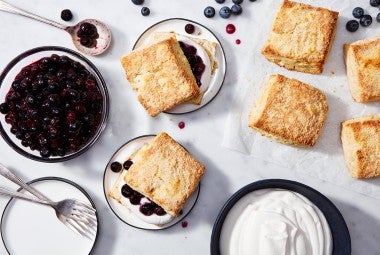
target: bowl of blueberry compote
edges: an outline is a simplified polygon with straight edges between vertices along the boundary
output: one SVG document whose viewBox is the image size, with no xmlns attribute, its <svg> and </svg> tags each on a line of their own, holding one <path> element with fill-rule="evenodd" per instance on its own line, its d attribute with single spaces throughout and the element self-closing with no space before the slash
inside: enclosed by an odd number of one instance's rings
<svg viewBox="0 0 380 255">
<path fill-rule="evenodd" d="M 0 75 L 0 132 L 5 141 L 17 152 L 31 159 L 44 162 L 59 162 L 71 159 L 83 153 L 93 145 L 104 129 L 108 115 L 108 104 L 109 99 L 106 84 L 99 71 L 90 61 L 80 54 L 72 50 L 56 46 L 46 46 L 32 49 L 19 55 L 8 64 Z"/>
</svg>

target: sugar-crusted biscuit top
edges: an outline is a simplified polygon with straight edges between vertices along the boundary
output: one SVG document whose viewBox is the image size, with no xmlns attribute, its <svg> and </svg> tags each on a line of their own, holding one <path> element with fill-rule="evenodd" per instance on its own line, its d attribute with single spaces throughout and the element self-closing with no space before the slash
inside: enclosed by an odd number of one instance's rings
<svg viewBox="0 0 380 255">
<path fill-rule="evenodd" d="M 311 63 L 314 62 L 324 62 L 330 49 L 332 38 L 334 37 L 338 16 L 338 12 L 332 11 L 324 8 L 316 7 L 309 5 L 285 0 L 279 10 L 275 19 L 273 27 L 266 44 L 263 50 L 263 54 L 277 55 L 282 57 Z"/>
<path fill-rule="evenodd" d="M 360 102 L 366 102 L 380 100 L 380 37 L 375 37 L 377 38 L 366 39 L 354 42 L 354 43 L 344 45 L 345 58 L 347 71 L 347 74 L 350 87 L 351 93 L 355 101 Z"/>
<path fill-rule="evenodd" d="M 200 93 L 196 80 L 192 72 L 189 64 L 179 45 L 178 41 L 174 38 L 169 38 L 146 47 L 135 50 L 121 58 L 122 65 L 126 72 L 127 78 L 133 89 L 137 91 L 138 99 L 151 116 L 156 116 L 161 112 L 172 108 L 177 105 L 186 101 Z"/>
<path fill-rule="evenodd" d="M 249 126 L 255 129 L 264 135 L 275 139 L 281 142 L 302 146 L 313 146 L 316 142 L 322 129 L 327 116 L 328 108 L 326 97 L 320 90 L 294 79 L 290 79 L 284 76 L 278 75 L 271 75 L 268 82 L 259 98 L 255 103 L 251 112 L 250 121 Z"/>
<path fill-rule="evenodd" d="M 166 133 L 161 133 L 156 136 L 152 142 L 145 145 L 133 156 L 133 164 L 127 172 L 124 179 L 131 188 L 141 193 L 160 206 L 173 216 L 177 216 L 189 197 L 196 189 L 202 176 L 205 171 L 205 167 L 188 153 L 183 147 L 174 140 Z"/>
<path fill-rule="evenodd" d="M 370 178 L 380 176 L 380 114 L 377 114 L 349 120 L 342 123 L 341 138 L 346 162 L 351 174 L 355 178 Z"/>
</svg>

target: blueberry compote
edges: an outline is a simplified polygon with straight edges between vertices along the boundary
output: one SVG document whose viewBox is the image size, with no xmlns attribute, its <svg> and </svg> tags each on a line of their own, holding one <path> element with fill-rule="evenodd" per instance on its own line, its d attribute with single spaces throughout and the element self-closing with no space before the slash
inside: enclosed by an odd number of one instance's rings
<svg viewBox="0 0 380 255">
<path fill-rule="evenodd" d="M 94 135 L 101 120 L 103 98 L 100 92 L 95 78 L 82 64 L 67 57 L 54 54 L 49 57 L 45 57 L 23 68 L 17 75 L 10 88 L 2 105 L 1 113 L 5 115 L 5 121 L 11 125 L 10 131 L 20 140 L 22 145 L 31 149 L 39 151 L 42 157 L 63 156 L 78 151 Z"/>
<path fill-rule="evenodd" d="M 201 80 L 201 78 L 205 69 L 205 65 L 202 59 L 197 53 L 197 49 L 193 46 L 185 43 L 181 41 L 179 41 L 180 46 L 190 65 L 192 72 L 194 75 L 196 79 L 196 81 L 199 87 L 202 85 Z"/>
<path fill-rule="evenodd" d="M 144 196 L 138 192 L 132 189 L 129 185 L 125 184 L 121 187 L 121 192 L 124 197 L 130 200 L 131 205 L 139 205 L 139 211 L 146 216 L 150 216 L 154 214 L 159 215 L 157 216 L 162 216 L 166 214 L 165 210 L 161 207 L 159 206 L 155 203 L 146 198 L 149 202 L 147 202 L 141 203 L 142 199 Z"/>
<path fill-rule="evenodd" d="M 96 39 L 100 37 L 99 36 L 96 26 L 90 23 L 86 22 L 82 23 L 84 24 L 81 24 L 77 32 L 77 35 L 80 41 L 80 44 L 88 48 L 92 48 L 96 47 L 97 41 Z"/>
</svg>

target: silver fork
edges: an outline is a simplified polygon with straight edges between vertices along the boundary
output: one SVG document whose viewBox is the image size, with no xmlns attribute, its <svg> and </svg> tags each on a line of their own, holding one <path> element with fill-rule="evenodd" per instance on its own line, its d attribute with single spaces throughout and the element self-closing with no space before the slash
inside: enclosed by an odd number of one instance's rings
<svg viewBox="0 0 380 255">
<path fill-rule="evenodd" d="M 93 207 L 75 199 L 66 199 L 56 202 L 51 200 L 37 190 L 33 187 L 26 184 L 23 180 L 0 163 L 0 174 L 23 188 L 37 197 L 37 198 L 32 197 L 20 192 L 14 192 L 0 186 L 0 194 L 9 195 L 30 201 L 51 206 L 55 211 L 56 215 L 59 220 L 72 230 L 82 236 L 92 239 L 96 232 L 97 222 L 96 211 Z"/>
</svg>

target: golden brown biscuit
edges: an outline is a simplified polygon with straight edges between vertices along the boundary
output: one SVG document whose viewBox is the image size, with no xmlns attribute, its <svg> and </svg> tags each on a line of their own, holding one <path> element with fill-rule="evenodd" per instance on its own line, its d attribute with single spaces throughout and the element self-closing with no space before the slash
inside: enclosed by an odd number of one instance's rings
<svg viewBox="0 0 380 255">
<path fill-rule="evenodd" d="M 309 5 L 285 0 L 279 10 L 276 17 L 269 37 L 262 51 L 262 53 L 268 60 L 288 69 L 307 73 L 318 74 L 322 73 L 324 64 L 328 56 L 334 38 L 337 25 L 338 12 L 318 7 L 314 7 Z"/>
<path fill-rule="evenodd" d="M 137 91 L 137 96 L 139 101 L 148 112 L 153 117 L 164 111 L 172 108 L 177 105 L 187 101 L 194 97 L 199 95 L 200 91 L 197 85 L 196 80 L 192 72 L 189 64 L 179 45 L 178 41 L 174 38 L 169 38 L 151 45 L 144 48 L 135 50 L 121 58 L 122 65 L 125 70 L 127 78 L 133 89 Z"/>
<path fill-rule="evenodd" d="M 375 38 L 362 40 L 349 44 L 344 44 L 345 61 L 346 65 L 348 82 L 353 99 L 358 102 L 366 102 L 380 100 L 380 36 Z"/>
<path fill-rule="evenodd" d="M 370 178 L 380 176 L 380 114 L 376 114 L 346 121 L 341 124 L 341 137 L 345 160 L 352 177 L 357 178 Z"/>
<path fill-rule="evenodd" d="M 177 216 L 190 196 L 196 189 L 202 176 L 205 171 L 205 167 L 188 153 L 183 147 L 174 140 L 166 133 L 159 133 L 154 140 L 139 150 L 134 156 L 132 165 L 125 175 L 124 180 L 131 188 L 137 191 L 162 207 L 165 211 L 174 216 Z"/>
<path fill-rule="evenodd" d="M 207 55 L 210 61 L 211 69 L 211 73 L 213 74 L 218 67 L 218 64 L 216 60 L 216 51 L 217 43 L 204 39 L 186 36 L 184 36 L 200 45 L 203 48 Z M 150 38 L 149 43 L 151 44 L 155 42 L 167 39 L 172 37 L 173 38 L 177 39 L 178 34 L 174 32 L 155 32 Z M 197 94 L 194 98 L 191 98 L 188 102 L 193 104 L 200 105 L 202 101 L 204 93 L 201 92 L 198 96 Z"/>
<path fill-rule="evenodd" d="M 328 108 L 326 97 L 321 91 L 297 80 L 288 78 L 278 74 L 276 75 L 271 75 L 267 84 L 259 98 L 255 103 L 251 112 L 249 126 L 264 135 L 286 144 L 291 144 L 301 146 L 313 146 L 315 143 L 322 129 L 327 116 Z"/>
</svg>

